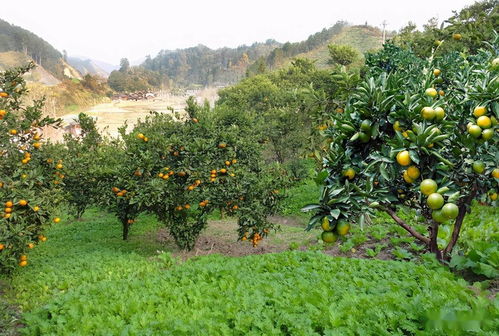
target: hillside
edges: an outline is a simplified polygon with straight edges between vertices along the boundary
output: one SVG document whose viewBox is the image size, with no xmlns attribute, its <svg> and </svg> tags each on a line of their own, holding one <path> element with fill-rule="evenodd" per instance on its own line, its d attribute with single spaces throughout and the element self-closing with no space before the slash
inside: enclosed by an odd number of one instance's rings
<svg viewBox="0 0 499 336">
<path fill-rule="evenodd" d="M 266 69 L 277 69 L 290 63 L 293 58 L 300 57 L 310 58 L 315 61 L 320 68 L 328 67 L 327 61 L 329 57 L 327 46 L 332 43 L 349 45 L 354 47 L 362 53 L 372 49 L 382 48 L 382 33 L 380 29 L 369 26 L 352 26 L 341 20 L 331 27 L 311 35 L 306 40 L 293 43 L 287 42 L 283 44 L 279 43 L 274 40 L 268 40 L 264 43 L 255 43 L 250 46 L 243 46 L 236 48 L 223 48 L 214 50 L 202 45 L 185 49 L 179 49 L 174 51 L 164 50 L 153 58 L 147 57 L 142 66 L 159 74 L 163 77 L 163 81 L 179 86 L 199 86 L 218 85 L 222 86 L 235 83 L 246 76 L 260 72 Z"/>
<path fill-rule="evenodd" d="M 107 78 L 112 70 L 108 71 L 103 68 L 95 61 L 91 59 L 87 59 L 76 57 L 68 57 L 67 60 L 68 63 L 77 70 L 83 75 L 88 75 L 86 74 L 94 75 L 105 78 Z"/>
</svg>

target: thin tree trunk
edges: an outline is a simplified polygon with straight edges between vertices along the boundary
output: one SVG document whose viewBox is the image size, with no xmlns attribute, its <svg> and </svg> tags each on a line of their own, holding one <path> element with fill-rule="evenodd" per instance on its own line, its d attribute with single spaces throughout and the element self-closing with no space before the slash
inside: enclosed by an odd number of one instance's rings
<svg viewBox="0 0 499 336">
<path fill-rule="evenodd" d="M 129 225 L 128 220 L 127 220 L 123 222 L 123 240 L 127 240 L 128 239 L 130 224 Z"/>
<path fill-rule="evenodd" d="M 447 260 L 449 260 L 453 249 L 456 244 L 457 243 L 466 212 L 472 201 L 476 195 L 477 191 L 477 185 L 473 184 L 471 192 L 467 195 L 459 206 L 459 211 L 458 216 L 456 219 L 451 237 L 451 239 L 446 247 L 443 251 L 443 257 Z"/>
<path fill-rule="evenodd" d="M 430 239 L 429 246 L 430 252 L 434 253 L 437 259 L 437 260 L 441 261 L 442 259 L 442 253 L 438 248 L 437 238 L 438 238 L 439 225 L 436 221 L 432 221 L 431 229 L 430 234 Z"/>
</svg>

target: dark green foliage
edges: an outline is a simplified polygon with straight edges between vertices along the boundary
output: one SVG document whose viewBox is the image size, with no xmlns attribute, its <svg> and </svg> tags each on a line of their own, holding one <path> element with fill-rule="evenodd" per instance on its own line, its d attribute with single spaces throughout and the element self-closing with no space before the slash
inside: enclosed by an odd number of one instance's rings
<svg viewBox="0 0 499 336">
<path fill-rule="evenodd" d="M 125 63 L 120 70 L 112 71 L 108 78 L 108 85 L 114 90 L 118 92 L 131 92 L 144 91 L 156 89 L 159 89 L 163 83 L 161 74 L 139 67 L 127 67 Z"/>
</svg>

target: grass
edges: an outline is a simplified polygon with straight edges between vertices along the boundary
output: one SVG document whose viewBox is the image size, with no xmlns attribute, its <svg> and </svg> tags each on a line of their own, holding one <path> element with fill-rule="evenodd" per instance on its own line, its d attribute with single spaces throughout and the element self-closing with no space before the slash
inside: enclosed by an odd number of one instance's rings
<svg viewBox="0 0 499 336">
<path fill-rule="evenodd" d="M 182 263 L 172 257 L 170 251 L 153 237 L 159 226 L 152 216 L 142 216 L 134 227 L 129 242 L 120 240 L 120 226 L 112 216 L 93 210 L 87 213 L 82 221 L 65 220 L 65 224 L 52 227 L 47 234 L 49 240 L 35 248 L 29 255 L 29 266 L 20 270 L 11 278 L 7 298 L 23 310 L 24 335 L 149 335 L 166 334 L 183 335 L 416 335 L 492 335 L 497 325 L 497 309 L 485 297 L 476 297 L 463 280 L 459 280 L 442 267 L 428 264 L 418 265 L 410 262 L 333 258 L 322 253 L 298 251 L 233 258 L 217 255 L 193 258 Z M 18 323 L 3 302 L 0 306 L 0 325 L 5 327 L 4 336 Z M 296 238 L 296 243 L 303 237 L 302 227 L 286 227 L 282 234 Z M 221 222 L 207 229 L 209 236 L 231 228 Z M 268 238 L 276 243 L 282 238 L 277 235 Z"/>
</svg>

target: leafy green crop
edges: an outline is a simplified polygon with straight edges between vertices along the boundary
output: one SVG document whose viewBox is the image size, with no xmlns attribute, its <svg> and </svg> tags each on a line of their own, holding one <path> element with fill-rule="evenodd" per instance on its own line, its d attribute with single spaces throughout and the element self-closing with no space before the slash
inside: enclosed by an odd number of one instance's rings
<svg viewBox="0 0 499 336">
<path fill-rule="evenodd" d="M 180 264 L 166 252 L 153 257 L 162 246 L 142 242 L 154 227 L 154 222 L 148 217 L 138 218 L 143 221 L 129 242 L 122 242 L 115 234 L 119 229 L 119 223 L 109 223 L 109 216 L 103 217 L 101 213 L 93 211 L 86 214 L 91 220 L 53 227 L 48 233 L 49 240 L 30 254 L 34 264 L 19 271 L 12 280 L 16 300 L 24 308 L 25 327 L 21 332 L 26 335 L 159 335 L 411 335 L 493 335 L 498 325 L 497 307 L 484 297 L 476 297 L 466 284 L 441 267 L 429 269 L 428 265 L 417 265 L 407 262 L 333 258 L 319 252 L 290 252 L 234 258 L 215 255 L 192 259 Z M 441 302 L 447 303 L 440 309 Z"/>
</svg>

